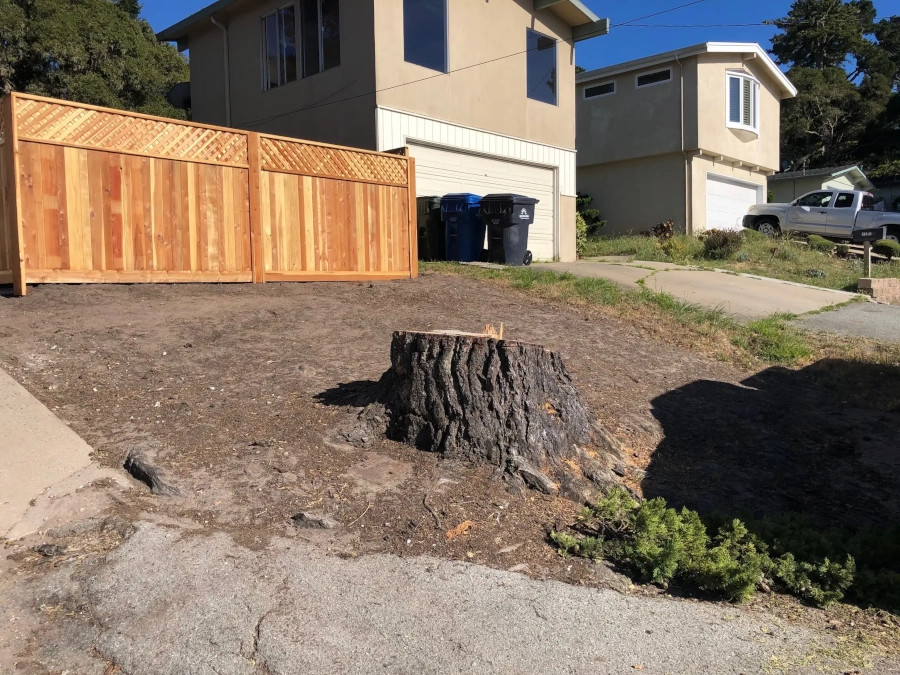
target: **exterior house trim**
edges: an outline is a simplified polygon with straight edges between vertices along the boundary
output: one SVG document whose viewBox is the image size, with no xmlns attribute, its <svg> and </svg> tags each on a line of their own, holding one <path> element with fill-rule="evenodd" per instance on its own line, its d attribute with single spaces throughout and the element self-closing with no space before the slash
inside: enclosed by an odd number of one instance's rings
<svg viewBox="0 0 900 675">
<path fill-rule="evenodd" d="M 738 43 L 708 42 L 680 49 L 582 73 L 576 76 L 576 85 L 600 79 L 606 79 L 626 73 L 650 69 L 656 66 L 702 54 L 712 53 L 741 54 L 760 61 L 767 73 L 779 86 L 782 98 L 791 98 L 797 95 L 797 89 L 763 49 L 757 43 Z"/>
<path fill-rule="evenodd" d="M 556 169 L 559 196 L 575 197 L 575 151 L 537 143 L 417 115 L 394 109 L 377 106 L 377 150 L 384 151 L 404 146 L 408 140 L 423 144 L 516 162 Z"/>
<path fill-rule="evenodd" d="M 757 78 L 743 70 L 726 70 L 726 85 L 725 90 L 726 102 L 725 106 L 726 114 L 726 127 L 746 131 L 759 137 L 760 133 L 760 94 L 761 84 Z M 732 122 L 730 118 L 730 77 L 736 77 L 740 80 L 746 79 L 752 81 L 756 86 L 753 96 L 753 114 L 756 122 L 756 126 L 746 125 L 740 122 Z"/>
</svg>

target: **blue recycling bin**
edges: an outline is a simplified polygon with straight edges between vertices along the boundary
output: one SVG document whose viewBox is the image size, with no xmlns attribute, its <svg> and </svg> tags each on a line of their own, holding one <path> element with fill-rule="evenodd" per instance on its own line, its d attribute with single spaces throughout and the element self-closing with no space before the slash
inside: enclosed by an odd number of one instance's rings
<svg viewBox="0 0 900 675">
<path fill-rule="evenodd" d="M 485 229 L 484 222 L 480 214 L 480 196 L 468 193 L 446 194 L 441 200 L 441 218 L 446 228 L 446 259 L 450 261 L 469 262 L 480 260 L 484 249 Z"/>
</svg>

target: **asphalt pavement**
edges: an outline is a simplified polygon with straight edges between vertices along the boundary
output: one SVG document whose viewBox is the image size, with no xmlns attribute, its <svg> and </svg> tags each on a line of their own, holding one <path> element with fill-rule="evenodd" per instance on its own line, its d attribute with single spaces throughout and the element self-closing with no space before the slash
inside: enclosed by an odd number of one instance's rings
<svg viewBox="0 0 900 675">
<path fill-rule="evenodd" d="M 301 540 L 275 539 L 265 550 L 253 551 L 237 544 L 227 535 L 142 523 L 136 534 L 108 556 L 105 563 L 83 576 L 67 571 L 48 577 L 32 592 L 54 605 L 78 606 L 78 615 L 43 629 L 33 655 L 51 669 L 97 675 L 105 672 L 170 674 L 411 673 L 759 673 L 772 664 L 792 664 L 791 672 L 813 672 L 814 654 L 834 641 L 824 633 L 785 624 L 765 612 L 749 612 L 730 604 L 629 596 L 617 592 L 530 579 L 525 575 L 428 557 L 406 558 L 383 554 L 344 560 Z M 7 639 L 14 640 L 20 623 L 11 600 L 0 613 Z"/>
<path fill-rule="evenodd" d="M 832 333 L 847 336 L 866 337 L 887 342 L 900 343 L 900 306 L 871 303 L 854 303 L 831 311 L 800 317 L 795 323 L 808 330 L 818 332 Z"/>
</svg>

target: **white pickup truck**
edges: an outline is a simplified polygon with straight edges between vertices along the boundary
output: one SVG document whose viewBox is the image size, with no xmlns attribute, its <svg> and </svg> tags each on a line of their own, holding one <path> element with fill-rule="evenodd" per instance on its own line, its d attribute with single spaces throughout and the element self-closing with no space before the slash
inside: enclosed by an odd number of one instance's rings
<svg viewBox="0 0 900 675">
<path fill-rule="evenodd" d="M 806 194 L 789 203 L 758 204 L 750 207 L 743 219 L 743 227 L 754 229 L 768 236 L 774 236 L 783 231 L 795 231 L 810 234 L 816 234 L 833 239 L 852 239 L 853 230 L 886 228 L 886 238 L 900 242 L 900 213 L 874 211 L 875 199 L 869 192 L 844 190 L 820 190 Z"/>
</svg>

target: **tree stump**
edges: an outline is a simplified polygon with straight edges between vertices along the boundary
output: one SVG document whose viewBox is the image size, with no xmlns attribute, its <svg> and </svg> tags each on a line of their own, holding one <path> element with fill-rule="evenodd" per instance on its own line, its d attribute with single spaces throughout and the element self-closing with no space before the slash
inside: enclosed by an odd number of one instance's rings
<svg viewBox="0 0 900 675">
<path fill-rule="evenodd" d="M 391 366 L 380 381 L 380 401 L 387 411 L 387 437 L 450 457 L 487 462 L 520 477 L 530 486 L 552 494 L 559 492 L 581 501 L 591 498 L 597 487 L 606 489 L 619 483 L 611 469 L 625 461 L 620 444 L 603 430 L 577 390 L 559 354 L 538 345 L 492 338 L 486 335 L 451 332 L 395 332 L 391 348 Z"/>
</svg>

